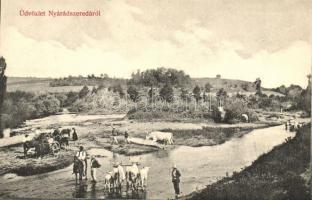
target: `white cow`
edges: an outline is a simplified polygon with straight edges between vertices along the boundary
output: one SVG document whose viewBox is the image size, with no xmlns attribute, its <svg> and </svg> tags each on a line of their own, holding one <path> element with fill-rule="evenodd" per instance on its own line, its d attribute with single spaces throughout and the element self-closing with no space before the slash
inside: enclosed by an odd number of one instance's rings
<svg viewBox="0 0 312 200">
<path fill-rule="evenodd" d="M 141 181 L 140 186 L 141 184 L 142 189 L 145 189 L 147 184 L 148 173 L 150 168 L 151 167 L 145 167 L 141 169 L 140 172 L 140 177 Z"/>
<path fill-rule="evenodd" d="M 157 141 L 163 141 L 167 144 L 173 144 L 173 134 L 170 132 L 166 132 L 154 131 L 146 135 L 146 139 L 151 139 L 156 142 Z"/>
<path fill-rule="evenodd" d="M 132 163 L 134 164 L 131 166 L 126 166 L 125 170 L 126 172 L 127 190 L 130 187 L 136 189 L 138 185 L 139 177 L 139 172 L 140 172 L 138 167 L 136 163 Z"/>
<path fill-rule="evenodd" d="M 112 174 L 114 173 L 110 172 L 107 172 L 104 178 L 104 188 L 109 190 L 109 192 L 112 187 L 113 183 L 113 178 Z"/>
<path fill-rule="evenodd" d="M 114 186 L 117 187 L 121 187 L 121 183 L 126 179 L 125 174 L 123 167 L 119 164 L 117 166 L 113 168 L 113 174 L 112 174 Z"/>
</svg>

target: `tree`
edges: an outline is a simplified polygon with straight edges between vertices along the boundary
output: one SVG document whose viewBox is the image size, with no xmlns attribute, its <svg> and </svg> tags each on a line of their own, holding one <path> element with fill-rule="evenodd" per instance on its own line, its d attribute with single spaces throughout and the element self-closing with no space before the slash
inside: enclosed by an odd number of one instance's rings
<svg viewBox="0 0 312 200">
<path fill-rule="evenodd" d="M 311 74 L 310 74 L 307 76 L 308 80 L 308 85 L 306 89 L 302 91 L 302 92 L 300 96 L 300 100 L 299 105 L 300 103 L 300 108 L 304 110 L 308 113 L 309 116 L 311 116 Z"/>
<path fill-rule="evenodd" d="M 91 94 L 96 94 L 97 93 L 97 89 L 94 85 L 91 92 Z"/>
<path fill-rule="evenodd" d="M 6 63 L 4 58 L 2 57 L 0 57 L 0 138 L 4 137 L 3 136 L 3 132 L 4 126 L 3 128 L 1 117 L 2 111 L 2 107 L 6 91 L 6 85 L 7 77 L 5 75 Z"/>
<path fill-rule="evenodd" d="M 247 83 L 242 83 L 241 86 L 244 91 L 248 91 L 249 89 L 249 84 Z"/>
<path fill-rule="evenodd" d="M 85 85 L 80 91 L 78 95 L 80 99 L 81 98 L 82 98 L 88 95 L 89 91 L 89 88 Z"/>
<path fill-rule="evenodd" d="M 168 84 L 172 86 L 176 86 L 181 87 L 186 85 L 190 83 L 191 81 L 190 76 L 185 74 L 182 70 L 179 71 L 175 69 L 160 67 L 162 68 L 153 69 L 149 69 L 142 72 L 138 70 L 136 73 L 132 73 L 131 78 L 129 81 L 129 84 L 140 85 L 142 85 L 150 87 L 160 87 L 164 85 Z"/>
<path fill-rule="evenodd" d="M 225 88 L 220 88 L 222 89 L 219 89 L 216 95 L 220 105 L 221 107 L 222 103 L 223 102 L 224 102 L 227 96 L 227 92 L 223 89 Z"/>
<path fill-rule="evenodd" d="M 180 96 L 183 101 L 188 101 L 189 99 L 189 93 L 187 89 L 185 88 L 181 88 L 181 92 Z"/>
<path fill-rule="evenodd" d="M 161 97 L 167 102 L 172 102 L 173 100 L 173 96 L 174 96 L 173 92 L 173 88 L 168 84 L 164 85 L 163 89 L 162 87 L 159 93 L 160 97 Z"/>
<path fill-rule="evenodd" d="M 139 94 L 138 90 L 135 86 L 131 85 L 130 85 L 127 90 L 127 92 L 129 95 L 130 99 L 134 102 L 136 102 L 138 100 Z"/>
<path fill-rule="evenodd" d="M 120 98 L 123 98 L 125 95 L 125 93 L 121 85 L 119 84 L 114 86 L 113 87 L 113 91 L 114 93 L 118 93 Z"/>
<path fill-rule="evenodd" d="M 205 92 L 210 93 L 211 91 L 212 86 L 208 81 L 205 85 Z"/>
<path fill-rule="evenodd" d="M 261 79 L 259 78 L 257 78 L 255 82 L 254 83 L 254 84 L 256 88 L 256 95 L 261 95 L 262 94 L 261 83 Z"/>
<path fill-rule="evenodd" d="M 78 93 L 70 91 L 71 92 L 67 93 L 67 97 L 65 101 L 63 106 L 65 107 L 66 106 L 71 106 L 79 97 Z"/>
<path fill-rule="evenodd" d="M 193 90 L 193 94 L 196 101 L 198 103 L 201 98 L 201 90 L 199 86 L 197 85 L 196 85 Z"/>
<path fill-rule="evenodd" d="M 41 95 L 37 97 L 35 107 L 36 107 L 37 117 L 51 115 L 49 114 L 54 114 L 60 111 L 60 101 L 53 95 Z"/>
</svg>

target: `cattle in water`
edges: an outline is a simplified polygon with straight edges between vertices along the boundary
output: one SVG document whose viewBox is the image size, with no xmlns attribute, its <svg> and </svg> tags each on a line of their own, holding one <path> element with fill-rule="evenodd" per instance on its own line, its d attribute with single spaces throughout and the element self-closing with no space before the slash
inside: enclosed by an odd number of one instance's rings
<svg viewBox="0 0 312 200">
<path fill-rule="evenodd" d="M 138 179 L 140 178 L 139 175 L 139 169 L 136 163 L 134 163 L 130 166 L 126 166 L 125 171 L 126 171 L 126 175 L 127 191 L 130 188 L 134 189 L 138 189 L 139 183 L 140 180 Z"/>
<path fill-rule="evenodd" d="M 106 190 L 107 188 L 109 192 L 111 188 L 113 188 L 114 181 L 113 177 L 112 173 L 113 174 L 112 172 L 107 172 L 104 178 L 104 187 Z"/>
<path fill-rule="evenodd" d="M 166 144 L 171 144 L 172 146 L 173 142 L 173 134 L 170 132 L 166 132 L 154 131 L 146 135 L 146 139 L 148 140 L 151 139 L 156 142 L 159 141 L 164 142 Z"/>
<path fill-rule="evenodd" d="M 146 189 L 147 182 L 148 176 L 148 174 L 150 167 L 143 167 L 140 171 L 140 177 L 141 181 L 140 179 L 140 184 L 143 190 Z"/>
<path fill-rule="evenodd" d="M 119 164 L 113 167 L 113 169 L 112 178 L 113 176 L 113 183 L 114 187 L 118 188 L 122 188 L 121 187 L 122 182 L 126 179 L 125 173 L 123 167 Z"/>
</svg>

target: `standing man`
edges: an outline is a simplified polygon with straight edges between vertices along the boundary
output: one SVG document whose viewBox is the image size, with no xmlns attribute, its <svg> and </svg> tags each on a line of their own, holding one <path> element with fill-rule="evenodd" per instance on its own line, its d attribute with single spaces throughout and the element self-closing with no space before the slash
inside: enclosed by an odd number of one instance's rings
<svg viewBox="0 0 312 200">
<path fill-rule="evenodd" d="M 126 130 L 124 135 L 125 139 L 125 142 L 128 143 L 129 143 L 128 139 L 129 135 L 127 130 Z"/>
<path fill-rule="evenodd" d="M 100 167 L 101 166 L 97 159 L 96 159 L 92 154 L 90 163 L 91 169 L 91 173 L 92 181 L 95 182 L 96 182 L 96 169 Z"/>
<path fill-rule="evenodd" d="M 76 155 L 76 156 L 78 159 L 78 160 L 82 161 L 82 162 L 84 166 L 83 165 L 84 170 L 84 174 L 86 181 L 87 179 L 87 157 L 86 153 L 87 154 L 83 147 L 84 146 L 80 146 L 79 150 Z"/>
<path fill-rule="evenodd" d="M 181 174 L 179 170 L 177 168 L 175 164 L 173 167 L 173 169 L 171 174 L 172 176 L 172 180 L 175 192 L 175 197 L 178 198 L 179 193 L 180 195 L 180 190 L 179 186 Z"/>
<path fill-rule="evenodd" d="M 76 132 L 75 128 L 72 128 L 73 132 L 72 137 L 73 142 L 74 141 L 78 140 L 78 136 Z"/>
<path fill-rule="evenodd" d="M 117 136 L 118 134 L 115 128 L 116 127 L 112 127 L 112 136 Z"/>
</svg>

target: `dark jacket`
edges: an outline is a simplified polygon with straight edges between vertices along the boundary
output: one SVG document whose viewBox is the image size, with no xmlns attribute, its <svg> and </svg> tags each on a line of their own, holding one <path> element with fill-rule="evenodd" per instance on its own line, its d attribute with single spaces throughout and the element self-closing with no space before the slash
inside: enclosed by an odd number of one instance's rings
<svg viewBox="0 0 312 200">
<path fill-rule="evenodd" d="M 178 169 L 173 169 L 172 172 L 172 182 L 180 182 L 181 173 L 180 172 Z"/>
<path fill-rule="evenodd" d="M 97 159 L 93 158 L 91 161 L 91 168 L 99 168 L 101 166 Z"/>
<path fill-rule="evenodd" d="M 72 135 L 73 142 L 74 141 L 78 140 L 78 136 L 75 130 L 74 131 Z"/>
</svg>

